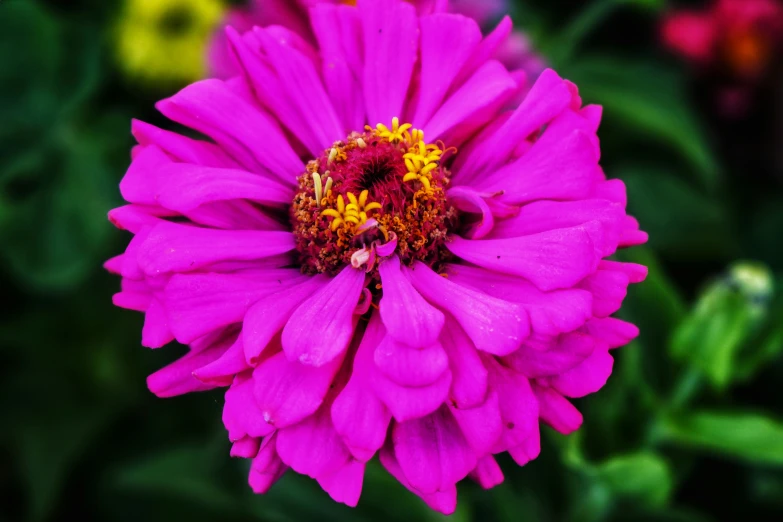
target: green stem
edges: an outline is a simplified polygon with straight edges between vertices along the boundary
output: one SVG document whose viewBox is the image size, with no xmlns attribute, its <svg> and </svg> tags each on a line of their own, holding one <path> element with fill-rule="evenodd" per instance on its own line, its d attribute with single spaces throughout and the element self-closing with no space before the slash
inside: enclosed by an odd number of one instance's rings
<svg viewBox="0 0 783 522">
<path fill-rule="evenodd" d="M 575 51 L 588 35 L 624 1 L 622 0 L 598 0 L 587 5 L 560 33 L 560 45 L 554 49 L 550 56 L 552 63 L 556 66 L 561 67 L 572 59 Z"/>
</svg>

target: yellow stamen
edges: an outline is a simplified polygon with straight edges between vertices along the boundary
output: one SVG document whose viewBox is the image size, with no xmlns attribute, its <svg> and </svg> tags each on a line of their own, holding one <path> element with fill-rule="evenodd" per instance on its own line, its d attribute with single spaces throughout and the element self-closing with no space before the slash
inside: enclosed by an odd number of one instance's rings
<svg viewBox="0 0 783 522">
<path fill-rule="evenodd" d="M 410 135 L 407 130 L 413 126 L 407 123 L 402 125 L 400 125 L 398 116 L 392 119 L 392 128 L 390 129 L 383 124 L 379 123 L 376 126 L 376 134 L 380 137 L 392 143 L 398 143 L 404 140 Z"/>
<path fill-rule="evenodd" d="M 331 192 L 331 188 L 333 183 L 332 177 L 327 177 L 325 185 L 323 192 L 325 197 L 328 198 Z M 329 176 L 329 171 L 326 171 L 325 176 Z"/>
<path fill-rule="evenodd" d="M 348 223 L 354 225 L 363 225 L 367 222 L 369 212 L 381 209 L 381 204 L 377 202 L 367 202 L 369 195 L 369 191 L 364 189 L 358 198 L 351 192 L 346 192 L 345 197 L 338 194 L 336 204 L 337 208 L 327 208 L 322 211 L 321 215 L 334 218 L 331 226 L 332 230 L 336 230 L 341 224 Z M 331 177 L 326 184 L 330 188 Z M 344 201 L 347 197 L 348 204 Z"/>
</svg>

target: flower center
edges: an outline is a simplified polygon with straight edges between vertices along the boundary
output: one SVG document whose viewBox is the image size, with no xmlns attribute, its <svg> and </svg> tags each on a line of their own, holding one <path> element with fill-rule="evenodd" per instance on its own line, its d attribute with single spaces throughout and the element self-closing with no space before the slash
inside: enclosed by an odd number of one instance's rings
<svg viewBox="0 0 783 522">
<path fill-rule="evenodd" d="M 444 245 L 448 233 L 457 223 L 457 212 L 445 199 L 445 188 L 449 181 L 449 172 L 443 165 L 444 156 L 453 150 L 438 144 L 426 144 L 422 131 L 411 128 L 410 124 L 401 125 L 395 117 L 390 129 L 381 123 L 374 129 L 368 126 L 363 133 L 354 132 L 343 141 L 336 142 L 319 157 L 309 162 L 305 173 L 299 177 L 299 191 L 292 202 L 291 215 L 302 270 L 307 273 L 336 273 L 347 264 L 373 271 L 379 259 L 396 253 L 404 263 L 410 264 L 417 259 L 435 268 L 450 256 Z"/>
<path fill-rule="evenodd" d="M 192 12 L 185 6 L 175 6 L 165 11 L 158 22 L 159 27 L 162 33 L 171 36 L 176 36 L 184 34 L 194 24 L 194 18 Z"/>
</svg>

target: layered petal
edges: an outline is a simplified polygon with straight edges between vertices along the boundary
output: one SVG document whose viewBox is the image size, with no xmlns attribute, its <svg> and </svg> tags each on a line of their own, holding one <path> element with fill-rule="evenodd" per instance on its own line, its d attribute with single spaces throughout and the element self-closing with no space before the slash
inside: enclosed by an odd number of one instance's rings
<svg viewBox="0 0 783 522">
<path fill-rule="evenodd" d="M 463 435 L 459 427 L 448 409 L 443 408 L 425 417 L 394 424 L 391 435 L 395 456 L 407 480 L 412 487 L 425 494 L 429 494 L 447 490 L 468 474 L 476 465 L 477 460 L 475 453 Z"/>
<path fill-rule="evenodd" d="M 462 259 L 496 272 L 519 276 L 535 284 L 541 290 L 546 291 L 571 287 L 595 270 L 600 259 L 596 253 L 588 224 L 513 238 L 473 241 L 457 237 L 447 244 L 448 249 Z"/>
<path fill-rule="evenodd" d="M 412 269 L 405 271 L 416 289 L 429 301 L 449 312 L 457 321 L 473 342 L 477 349 L 499 355 L 508 354 L 515 350 L 529 333 L 529 324 L 526 314 L 517 305 L 493 298 L 485 294 L 450 282 L 437 274 L 424 264 L 417 262 Z"/>
<path fill-rule="evenodd" d="M 349 267 L 345 268 L 325 286 L 299 306 L 293 314 L 294 320 L 289 320 L 283 330 L 282 341 L 284 350 L 289 360 L 296 360 L 304 364 L 314 366 L 322 366 L 333 360 L 344 352 L 353 335 L 354 311 L 364 288 L 365 280 L 365 272 Z"/>
<path fill-rule="evenodd" d="M 417 292 L 403 273 L 397 256 L 393 256 L 380 264 L 379 271 L 383 288 L 383 295 L 379 303 L 380 313 L 388 334 L 399 342 L 418 348 L 429 346 L 436 342 L 444 323 L 444 315 L 430 304 Z"/>
</svg>

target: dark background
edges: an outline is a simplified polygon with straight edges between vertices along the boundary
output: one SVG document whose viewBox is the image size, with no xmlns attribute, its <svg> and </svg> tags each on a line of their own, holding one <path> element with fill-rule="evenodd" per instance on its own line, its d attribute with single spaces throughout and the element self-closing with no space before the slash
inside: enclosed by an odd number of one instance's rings
<svg viewBox="0 0 783 522">
<path fill-rule="evenodd" d="M 609 176 L 627 181 L 631 211 L 650 234 L 649 244 L 620 256 L 650 266 L 648 282 L 633 288 L 620 315 L 642 327 L 642 337 L 616 354 L 615 373 L 604 390 L 576 403 L 586 416 L 582 430 L 566 438 L 544 427 L 542 456 L 522 469 L 501 457 L 507 482 L 488 493 L 465 481 L 453 521 L 704 521 L 773 519 L 783 514 L 783 298 L 783 68 L 773 63 L 751 94 L 748 110 L 740 116 L 724 115 L 717 100 L 723 74 L 692 68 L 663 49 L 658 38 L 659 19 L 667 8 L 684 3 L 651 0 L 519 1 L 511 7 L 516 20 L 559 73 L 577 83 L 586 102 L 605 105 L 601 160 Z M 184 353 L 182 346 L 153 351 L 140 348 L 142 316 L 110 305 L 120 280 L 105 273 L 100 264 L 123 250 L 130 236 L 109 226 L 105 212 L 121 203 L 117 185 L 129 162 L 131 117 L 162 124 L 151 104 L 179 88 L 175 79 L 143 77 L 129 69 L 114 43 L 127 19 L 118 0 L 0 0 L 0 521 L 94 520 L 167 522 L 173 520 L 381 520 L 409 522 L 442 520 L 374 463 L 368 467 L 362 500 L 355 511 L 332 502 L 313 480 L 290 473 L 264 497 L 253 496 L 246 484 L 246 463 L 228 458 L 229 444 L 221 424 L 222 391 L 160 400 L 146 390 L 145 376 Z"/>
</svg>

